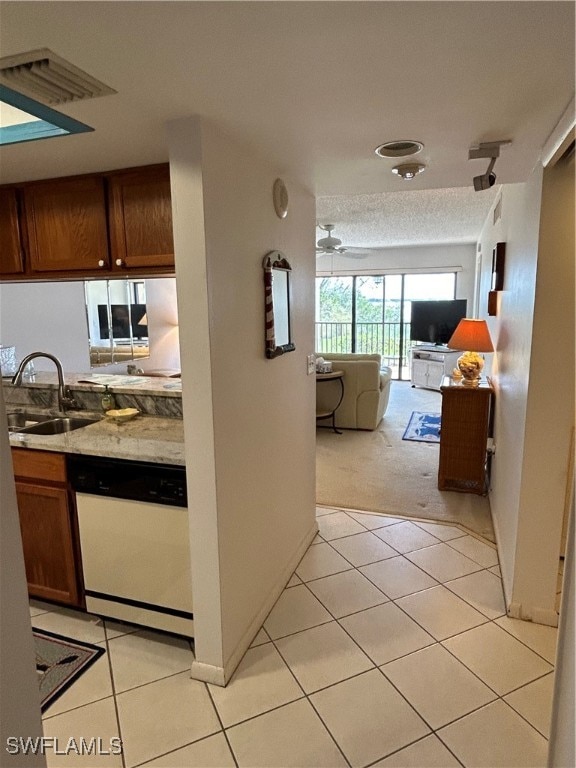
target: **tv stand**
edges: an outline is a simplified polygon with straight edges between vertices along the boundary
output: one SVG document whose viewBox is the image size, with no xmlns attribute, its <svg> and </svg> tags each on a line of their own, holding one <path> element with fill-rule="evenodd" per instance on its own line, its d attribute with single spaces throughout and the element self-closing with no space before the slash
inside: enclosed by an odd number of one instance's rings
<svg viewBox="0 0 576 768">
<path fill-rule="evenodd" d="M 420 344 L 411 348 L 410 355 L 411 382 L 413 387 L 418 386 L 439 391 L 444 376 L 450 375 L 461 352 L 439 345 Z"/>
</svg>

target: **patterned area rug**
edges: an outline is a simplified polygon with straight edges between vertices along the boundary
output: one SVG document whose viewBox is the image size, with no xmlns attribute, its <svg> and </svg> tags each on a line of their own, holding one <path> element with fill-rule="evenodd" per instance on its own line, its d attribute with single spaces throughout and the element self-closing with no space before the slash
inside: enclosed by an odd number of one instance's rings
<svg viewBox="0 0 576 768">
<path fill-rule="evenodd" d="M 437 413 L 426 413 L 414 411 L 411 416 L 409 422 L 402 439 L 423 442 L 439 443 L 440 439 L 440 431 L 441 415 Z"/>
<path fill-rule="evenodd" d="M 105 648 L 95 645 L 78 641 L 43 630 L 34 628 L 33 632 L 36 655 L 36 667 L 38 676 L 41 698 L 41 711 L 43 712 L 105 652 Z"/>
</svg>

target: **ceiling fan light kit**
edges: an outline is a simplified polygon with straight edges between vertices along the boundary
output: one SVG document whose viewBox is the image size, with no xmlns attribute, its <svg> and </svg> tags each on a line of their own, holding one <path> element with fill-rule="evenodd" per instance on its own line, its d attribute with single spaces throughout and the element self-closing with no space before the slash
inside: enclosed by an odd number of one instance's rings
<svg viewBox="0 0 576 768">
<path fill-rule="evenodd" d="M 323 224 L 317 223 L 317 226 L 324 231 L 328 232 L 328 236 L 319 239 L 317 242 L 316 252 L 317 256 L 330 255 L 345 255 L 346 258 L 361 259 L 367 257 L 372 249 L 350 245 L 346 246 L 342 246 L 342 242 L 339 238 L 333 237 L 332 232 L 336 225 L 332 224 Z"/>
<path fill-rule="evenodd" d="M 317 251 L 320 253 L 342 253 L 346 251 L 346 248 L 342 247 L 342 241 L 338 238 L 332 236 L 332 231 L 336 226 L 333 224 L 318 224 L 319 228 L 329 233 L 327 236 L 318 240 L 317 243 Z"/>
<path fill-rule="evenodd" d="M 392 168 L 392 172 L 400 177 L 404 180 L 411 180 L 417 175 L 423 172 L 426 168 L 425 164 L 417 163 L 404 163 Z"/>
</svg>

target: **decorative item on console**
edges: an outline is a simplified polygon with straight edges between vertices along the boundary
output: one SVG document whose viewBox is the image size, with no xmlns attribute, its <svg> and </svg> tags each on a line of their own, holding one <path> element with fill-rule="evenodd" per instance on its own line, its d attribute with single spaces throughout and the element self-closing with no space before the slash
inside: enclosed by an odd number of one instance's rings
<svg viewBox="0 0 576 768">
<path fill-rule="evenodd" d="M 320 356 L 316 358 L 316 373 L 328 373 L 332 372 L 332 361 L 327 361 L 322 357 Z"/>
<path fill-rule="evenodd" d="M 494 349 L 487 325 L 486 320 L 464 318 L 459 323 L 447 345 L 451 349 L 461 350 L 465 352 L 457 359 L 457 366 L 462 376 L 462 384 L 468 386 L 478 386 L 484 365 L 484 358 L 481 352 L 493 352 Z"/>
</svg>

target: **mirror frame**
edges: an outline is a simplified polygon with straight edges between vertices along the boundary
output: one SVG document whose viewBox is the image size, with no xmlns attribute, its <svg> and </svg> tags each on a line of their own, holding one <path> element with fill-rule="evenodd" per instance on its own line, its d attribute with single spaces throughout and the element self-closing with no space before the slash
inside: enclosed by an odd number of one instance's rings
<svg viewBox="0 0 576 768">
<path fill-rule="evenodd" d="M 290 304 L 291 283 L 290 279 L 291 267 L 283 253 L 279 251 L 272 251 L 265 255 L 263 262 L 265 293 L 265 354 L 269 360 L 295 350 L 295 345 L 292 340 L 291 331 Z M 287 293 L 285 307 L 275 306 L 273 291 L 274 274 L 275 270 L 286 274 L 286 285 Z M 288 331 L 288 342 L 278 346 L 276 342 L 275 319 L 275 313 L 283 312 L 282 320 Z"/>
</svg>

